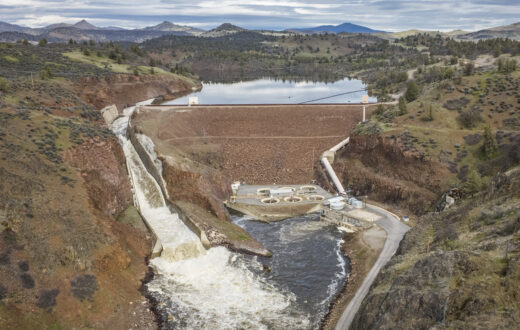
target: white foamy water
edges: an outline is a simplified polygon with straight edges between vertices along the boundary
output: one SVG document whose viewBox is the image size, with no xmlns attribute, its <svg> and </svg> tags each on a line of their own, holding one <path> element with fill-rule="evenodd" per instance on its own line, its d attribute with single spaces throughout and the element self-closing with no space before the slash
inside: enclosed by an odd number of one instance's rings
<svg viewBox="0 0 520 330">
<path fill-rule="evenodd" d="M 148 285 L 148 289 L 156 294 L 161 303 L 159 309 L 170 315 L 168 327 L 188 329 L 265 329 L 276 328 L 299 329 L 310 327 L 309 317 L 295 309 L 294 304 L 295 298 L 294 294 L 280 290 L 255 273 L 251 269 L 261 269 L 262 265 L 254 259 L 247 260 L 240 255 L 221 247 L 205 250 L 199 239 L 180 219 L 176 213 L 172 213 L 168 207 L 158 184 L 146 169 L 132 144 L 125 136 L 128 119 L 133 109 L 124 112 L 126 116 L 113 122 L 112 128 L 122 143 L 134 191 L 135 204 L 151 228 L 163 245 L 163 251 L 160 257 L 150 261 L 156 272 L 156 276 Z"/>
</svg>

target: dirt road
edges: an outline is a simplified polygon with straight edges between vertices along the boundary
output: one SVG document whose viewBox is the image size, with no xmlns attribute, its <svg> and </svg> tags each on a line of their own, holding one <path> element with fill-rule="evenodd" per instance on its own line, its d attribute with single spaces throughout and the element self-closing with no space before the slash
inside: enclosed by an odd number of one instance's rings
<svg viewBox="0 0 520 330">
<path fill-rule="evenodd" d="M 400 222 L 396 216 L 385 210 L 376 206 L 371 205 L 367 205 L 367 209 L 382 216 L 382 218 L 375 222 L 387 232 L 387 238 L 384 246 L 377 260 L 353 298 L 345 309 L 336 326 L 335 330 L 343 330 L 348 329 L 363 300 L 366 296 L 371 286 L 381 269 L 390 259 L 396 251 L 405 233 L 409 230 L 408 226 Z"/>
</svg>

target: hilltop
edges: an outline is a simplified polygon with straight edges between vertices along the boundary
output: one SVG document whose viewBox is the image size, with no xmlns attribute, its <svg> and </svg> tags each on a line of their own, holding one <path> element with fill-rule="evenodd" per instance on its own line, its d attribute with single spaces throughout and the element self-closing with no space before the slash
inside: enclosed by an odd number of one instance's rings
<svg viewBox="0 0 520 330">
<path fill-rule="evenodd" d="M 326 33 L 324 32 L 331 33 L 380 33 L 385 31 L 380 31 L 371 29 L 367 27 L 354 24 L 350 23 L 343 23 L 338 25 L 325 25 L 313 27 L 305 28 L 294 28 L 288 29 L 285 31 L 294 32 L 305 33 L 309 34 L 316 33 Z"/>
<path fill-rule="evenodd" d="M 478 40 L 494 38 L 508 38 L 514 40 L 520 40 L 520 22 L 509 25 L 497 27 L 489 29 L 482 30 L 461 35 L 458 36 L 458 39 L 463 40 Z"/>
</svg>

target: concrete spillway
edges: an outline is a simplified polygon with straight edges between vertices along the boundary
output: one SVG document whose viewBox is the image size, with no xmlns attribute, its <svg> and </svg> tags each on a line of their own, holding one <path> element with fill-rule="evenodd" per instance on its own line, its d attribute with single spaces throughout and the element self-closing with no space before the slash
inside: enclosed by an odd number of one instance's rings
<svg viewBox="0 0 520 330">
<path fill-rule="evenodd" d="M 291 293 L 282 291 L 251 271 L 251 268 L 262 269 L 262 265 L 255 259 L 247 259 L 222 247 L 205 249 L 197 236 L 169 208 L 158 183 L 147 170 L 131 142 L 125 135 L 133 108 L 125 111 L 125 116 L 114 121 L 111 126 L 114 132 L 122 143 L 133 188 L 135 203 L 150 229 L 154 233 L 162 248 L 161 256 L 150 260 L 157 276 L 148 284 L 148 290 L 152 292 L 161 303 L 159 308 L 168 316 L 168 327 L 190 329 L 215 329 L 248 328 L 262 329 L 273 328 L 309 328 L 309 316 L 294 307 L 295 296 Z"/>
</svg>

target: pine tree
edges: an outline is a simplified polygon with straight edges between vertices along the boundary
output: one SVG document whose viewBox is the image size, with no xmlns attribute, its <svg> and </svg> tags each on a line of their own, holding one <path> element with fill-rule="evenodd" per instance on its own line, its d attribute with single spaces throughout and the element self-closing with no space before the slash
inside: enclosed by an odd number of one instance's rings
<svg viewBox="0 0 520 330">
<path fill-rule="evenodd" d="M 406 114 L 408 113 L 407 108 L 407 106 L 405 98 L 402 95 L 399 99 L 399 114 L 402 115 Z"/>
<path fill-rule="evenodd" d="M 405 97 L 408 102 L 411 102 L 418 98 L 419 93 L 419 90 L 417 85 L 414 81 L 410 81 L 408 84 L 407 90 L 405 94 Z"/>
<path fill-rule="evenodd" d="M 482 190 L 484 186 L 484 181 L 478 173 L 474 170 L 470 171 L 467 177 L 463 187 L 464 193 L 471 196 L 478 192 Z"/>
<path fill-rule="evenodd" d="M 496 141 L 492 133 L 491 127 L 489 125 L 484 129 L 483 136 L 484 140 L 483 145 L 483 151 L 486 158 L 486 159 L 490 159 L 493 158 L 496 154 L 498 148 L 497 145 Z"/>
</svg>

